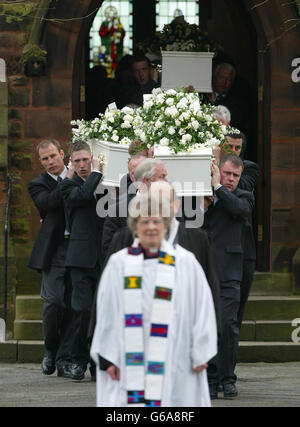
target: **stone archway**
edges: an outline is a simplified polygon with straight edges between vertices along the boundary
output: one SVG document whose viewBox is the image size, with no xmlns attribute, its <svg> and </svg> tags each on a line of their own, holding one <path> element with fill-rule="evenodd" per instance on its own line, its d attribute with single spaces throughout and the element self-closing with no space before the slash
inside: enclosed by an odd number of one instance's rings
<svg viewBox="0 0 300 427">
<path fill-rule="evenodd" d="M 272 244 L 279 245 L 286 237 L 278 206 L 286 207 L 284 188 L 281 183 L 280 192 L 277 187 L 279 174 L 286 166 L 282 165 L 279 153 L 288 153 L 283 141 L 290 137 L 294 140 L 298 135 L 291 135 L 292 119 L 299 120 L 298 112 L 293 111 L 290 76 L 290 65 L 296 54 L 295 50 L 299 42 L 299 34 L 296 29 L 292 31 L 285 31 L 285 20 L 295 18 L 296 10 L 293 5 L 285 6 L 270 1 L 261 3 L 248 0 L 243 0 L 244 8 L 249 16 L 257 35 L 258 133 L 258 160 L 262 169 L 258 198 L 259 210 L 258 226 L 259 269 L 267 271 L 272 269 Z M 67 1 L 57 2 L 55 9 L 50 10 L 47 18 L 58 18 L 73 19 L 62 24 L 58 22 L 46 21 L 43 32 L 42 43 L 48 51 L 48 62 L 49 72 L 48 76 L 32 80 L 32 88 L 34 112 L 26 111 L 26 135 L 34 141 L 41 137 L 50 136 L 67 141 L 70 135 L 69 121 L 82 115 L 84 77 L 82 69 L 84 41 L 88 33 L 93 16 L 93 12 L 101 6 L 102 0 L 87 0 L 80 2 Z M 297 206 L 289 212 L 287 207 L 285 222 L 293 221 L 298 211 Z M 294 244 L 292 235 L 288 232 L 288 244 Z M 294 186 L 297 179 L 293 174 L 291 181 Z M 277 170 L 271 169 L 275 159 Z M 276 92 L 276 86 L 280 88 L 280 93 Z M 282 110 L 290 112 L 282 115 Z M 300 230 L 296 237 L 300 240 Z M 272 222 L 272 214 L 276 222 Z M 88 18 L 77 19 L 84 16 Z"/>
</svg>

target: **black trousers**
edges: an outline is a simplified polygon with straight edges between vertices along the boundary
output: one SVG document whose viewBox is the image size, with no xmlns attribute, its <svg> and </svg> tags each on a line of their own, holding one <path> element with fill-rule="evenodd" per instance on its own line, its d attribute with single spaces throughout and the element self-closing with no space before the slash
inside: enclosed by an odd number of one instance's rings
<svg viewBox="0 0 300 427">
<path fill-rule="evenodd" d="M 88 339 L 88 330 L 93 302 L 95 290 L 99 280 L 100 274 L 100 266 L 97 265 L 94 269 L 71 268 L 72 292 L 72 296 L 71 303 L 73 315 L 71 328 L 72 340 L 72 358 L 73 362 L 78 363 L 85 368 L 90 361 Z"/>
<path fill-rule="evenodd" d="M 210 384 L 217 384 L 236 383 L 236 376 L 234 373 L 236 363 L 238 347 L 239 334 L 238 313 L 240 305 L 240 281 L 230 281 L 228 282 L 221 282 L 221 290 L 220 294 L 221 298 L 221 331 L 218 348 L 218 354 L 209 363 L 208 372 L 208 380 Z"/>
<path fill-rule="evenodd" d="M 241 284 L 240 299 L 240 305 L 238 313 L 238 319 L 239 327 L 241 327 L 246 305 L 250 292 L 251 286 L 253 282 L 253 277 L 254 277 L 256 261 L 254 260 L 245 260 L 243 264 L 243 276 Z"/>
<path fill-rule="evenodd" d="M 72 316 L 71 309 L 71 281 L 69 269 L 64 266 L 65 262 L 66 253 L 68 246 L 68 240 L 63 240 L 58 247 L 51 261 L 51 265 L 49 269 L 42 272 L 42 281 L 41 296 L 43 299 L 43 333 L 45 349 L 45 355 L 55 359 L 57 364 L 64 360 L 70 359 L 70 337 L 67 333 Z"/>
</svg>

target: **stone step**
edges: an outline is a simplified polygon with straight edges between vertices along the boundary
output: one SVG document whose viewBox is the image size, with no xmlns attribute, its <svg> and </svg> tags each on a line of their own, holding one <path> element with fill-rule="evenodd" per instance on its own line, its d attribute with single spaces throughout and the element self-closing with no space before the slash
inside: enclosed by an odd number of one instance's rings
<svg viewBox="0 0 300 427">
<path fill-rule="evenodd" d="M 42 320 L 15 320 L 14 323 L 14 339 L 17 340 L 43 340 Z"/>
<path fill-rule="evenodd" d="M 249 363 L 265 362 L 268 363 L 281 363 L 299 361 L 300 359 L 300 347 L 299 343 L 289 342 L 256 342 L 248 341 L 246 342 L 240 342 L 239 346 L 238 357 L 238 362 Z"/>
<path fill-rule="evenodd" d="M 15 320 L 42 320 L 42 310 L 43 302 L 42 298 L 38 295 L 18 295 L 16 298 L 16 311 Z"/>
<path fill-rule="evenodd" d="M 285 342 L 292 341 L 292 334 L 297 332 L 296 329 L 297 326 L 293 326 L 292 321 L 283 321 L 277 320 L 275 321 L 244 321 L 240 333 L 240 341 L 260 341 L 270 342 L 274 341 L 279 342 Z M 300 325 L 300 318 L 299 323 Z"/>
<path fill-rule="evenodd" d="M 238 362 L 249 363 L 263 362 L 270 363 L 280 363 L 291 362 L 300 360 L 300 347 L 299 343 L 287 342 L 260 342 L 247 341 L 239 343 Z M 44 348 L 43 341 L 15 341 L 8 341 L 4 343 L 0 343 L 0 362 L 40 363 L 41 363 L 44 353 Z"/>
<path fill-rule="evenodd" d="M 44 345 L 43 341 L 22 341 L 12 340 L 0 344 L 0 362 L 8 362 L 31 363 L 41 363 L 44 356 Z"/>
<path fill-rule="evenodd" d="M 295 331 L 296 327 L 292 325 L 292 321 L 244 321 L 240 333 L 240 341 L 264 341 L 268 342 L 273 341 L 282 342 L 291 340 L 293 331 Z M 14 325 L 14 339 L 27 341 L 38 340 L 43 340 L 42 320 L 15 320 Z"/>
<path fill-rule="evenodd" d="M 291 273 L 279 273 L 259 272 L 255 272 L 253 282 L 251 288 L 251 295 L 268 295 L 272 296 L 281 295 L 292 295 L 294 290 L 293 287 L 293 278 Z"/>
<path fill-rule="evenodd" d="M 260 321 L 263 320 L 292 320 L 300 317 L 300 296 L 250 296 L 246 305 L 244 320 Z"/>
</svg>

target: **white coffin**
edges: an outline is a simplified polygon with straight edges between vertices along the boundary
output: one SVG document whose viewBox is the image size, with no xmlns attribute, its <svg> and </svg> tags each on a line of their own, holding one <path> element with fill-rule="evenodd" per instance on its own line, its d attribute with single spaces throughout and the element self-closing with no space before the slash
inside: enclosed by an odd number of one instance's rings
<svg viewBox="0 0 300 427">
<path fill-rule="evenodd" d="M 168 181 L 174 185 L 178 196 L 205 196 L 212 195 L 210 169 L 212 154 L 212 149 L 204 149 L 200 150 L 196 153 L 190 153 L 184 152 L 176 154 L 171 154 L 168 147 L 155 147 L 154 153 L 154 157 L 163 162 L 166 167 L 168 175 Z M 96 158 L 100 155 L 104 155 L 105 161 L 103 172 L 104 178 L 101 184 L 107 187 L 119 187 L 121 177 L 128 173 L 128 161 L 129 157 L 128 150 L 128 146 L 96 140 L 88 140 L 92 153 Z"/>
<path fill-rule="evenodd" d="M 121 177 L 128 173 L 128 161 L 129 157 L 128 150 L 128 146 L 97 140 L 96 139 L 87 141 L 91 148 L 92 153 L 96 159 L 100 155 L 104 155 L 104 160 L 105 164 L 103 168 L 103 174 L 104 176 L 102 182 L 103 185 L 109 187 L 119 187 Z"/>
<path fill-rule="evenodd" d="M 208 93 L 212 92 L 212 59 L 215 53 L 209 52 L 188 52 L 166 51 L 162 51 L 162 81 L 161 85 L 162 89 L 175 89 L 192 85 L 197 92 Z"/>
<path fill-rule="evenodd" d="M 168 147 L 160 147 L 154 150 L 154 157 L 158 159 L 164 163 L 166 167 L 168 175 L 167 176 L 169 182 L 172 183 L 176 190 L 177 196 L 208 196 L 212 195 L 211 182 L 211 169 L 212 149 L 204 149 L 200 150 L 196 153 L 191 153 L 183 152 L 176 154 L 170 154 Z"/>
</svg>

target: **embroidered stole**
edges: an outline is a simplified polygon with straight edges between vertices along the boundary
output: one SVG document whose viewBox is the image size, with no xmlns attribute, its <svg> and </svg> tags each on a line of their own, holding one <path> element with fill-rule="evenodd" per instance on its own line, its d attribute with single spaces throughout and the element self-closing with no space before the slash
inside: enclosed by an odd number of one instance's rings
<svg viewBox="0 0 300 427">
<path fill-rule="evenodd" d="M 148 360 L 145 360 L 143 337 L 142 292 L 142 278 L 144 257 L 141 246 L 137 246 L 136 240 L 133 246 L 129 248 L 125 264 L 124 293 L 124 309 L 125 349 L 125 357 L 127 392 L 127 401 L 129 406 L 161 406 L 162 393 L 167 351 L 169 326 L 172 312 L 172 296 L 175 279 L 175 259 L 173 247 L 163 240 L 158 257 L 156 284 L 153 297 L 151 318 L 149 334 Z"/>
</svg>

